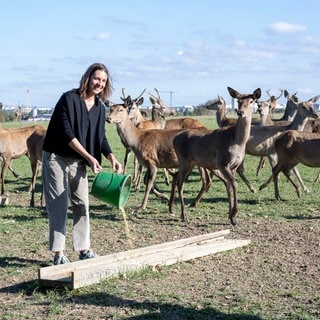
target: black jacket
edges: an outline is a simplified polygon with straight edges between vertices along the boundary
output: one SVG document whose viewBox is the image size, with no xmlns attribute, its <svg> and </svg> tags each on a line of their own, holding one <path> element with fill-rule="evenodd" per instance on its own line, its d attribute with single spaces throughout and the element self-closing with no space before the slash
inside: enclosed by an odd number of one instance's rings
<svg viewBox="0 0 320 320">
<path fill-rule="evenodd" d="M 80 97 L 78 90 L 71 90 L 62 95 L 56 105 L 48 127 L 43 146 L 43 150 L 51 153 L 55 153 L 61 156 L 82 158 L 79 154 L 71 148 L 68 144 L 73 138 L 77 138 L 84 148 L 101 163 L 102 158 L 101 154 L 106 156 L 112 152 L 105 134 L 105 108 L 98 98 L 95 99 L 95 105 L 88 111 L 84 102 Z"/>
</svg>

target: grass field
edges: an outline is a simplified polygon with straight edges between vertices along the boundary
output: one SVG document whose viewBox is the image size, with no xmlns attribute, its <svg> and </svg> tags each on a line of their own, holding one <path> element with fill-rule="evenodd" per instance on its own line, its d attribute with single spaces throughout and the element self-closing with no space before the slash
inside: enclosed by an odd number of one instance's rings
<svg viewBox="0 0 320 320">
<path fill-rule="evenodd" d="M 18 180 L 9 172 L 6 178 L 9 206 L 0 208 L 0 319 L 169 319 L 248 319 L 252 320 L 269 319 L 303 319 L 308 320 L 320 318 L 320 243 L 319 184 L 314 182 L 319 170 L 300 166 L 299 170 L 311 192 L 298 199 L 293 188 L 281 174 L 280 191 L 284 201 L 275 201 L 273 194 L 273 183 L 263 191 L 251 193 L 238 177 L 239 210 L 238 219 L 240 225 L 232 229 L 227 218 L 228 204 L 225 190 L 221 182 L 215 180 L 197 208 L 187 208 L 189 224 L 182 223 L 179 218 L 179 204 L 176 198 L 176 215 L 169 215 L 166 201 L 160 200 L 151 193 L 147 210 L 141 214 L 136 211 L 142 200 L 144 189 L 131 193 L 125 209 L 130 227 L 130 239 L 135 247 L 140 247 L 214 231 L 231 228 L 231 236 L 237 238 L 248 238 L 253 241 L 249 247 L 219 254 L 172 266 L 144 270 L 105 280 L 98 284 L 72 291 L 67 289 L 45 289 L 38 286 L 37 271 L 39 267 L 51 264 L 52 255 L 48 250 L 48 223 L 44 208 L 39 208 L 40 176 L 38 180 L 36 200 L 39 207 L 32 209 L 28 207 L 30 195 L 26 192 L 32 175 L 28 159 L 24 157 L 13 161 L 13 168 L 22 176 Z M 100 255 L 127 250 L 128 241 L 120 211 L 90 196 L 92 248 Z M 259 159 L 247 156 L 245 162 L 246 174 L 257 190 L 259 186 L 271 173 L 268 163 L 257 178 L 256 171 Z M 106 128 L 110 145 L 119 160 L 123 160 L 124 150 L 114 126 L 107 123 Z M 201 186 L 196 170 L 185 185 L 186 203 L 190 203 Z M 71 260 L 77 260 L 77 254 L 73 252 L 71 240 L 72 233 L 71 218 L 68 229 L 67 253 Z M 213 117 L 197 117 L 206 127 L 215 128 L 217 123 Z M 168 195 L 171 189 L 165 184 L 160 171 L 156 182 Z M 129 173 L 133 168 L 133 154 L 130 160 Z M 110 170 L 109 164 L 103 161 L 104 170 Z M 95 176 L 89 171 L 90 184 Z"/>
</svg>

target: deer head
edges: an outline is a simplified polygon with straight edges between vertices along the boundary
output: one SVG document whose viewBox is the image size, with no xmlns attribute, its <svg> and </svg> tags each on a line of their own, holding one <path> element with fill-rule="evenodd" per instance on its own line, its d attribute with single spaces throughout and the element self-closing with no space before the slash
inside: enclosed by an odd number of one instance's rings
<svg viewBox="0 0 320 320">
<path fill-rule="evenodd" d="M 228 90 L 230 95 L 238 101 L 238 110 L 237 112 L 238 116 L 242 117 L 246 115 L 246 111 L 250 108 L 253 108 L 254 103 L 261 97 L 261 89 L 259 88 L 255 89 L 252 94 L 242 94 L 235 90 L 230 87 L 227 87 Z"/>
<path fill-rule="evenodd" d="M 157 94 L 157 97 L 151 93 L 149 92 L 150 97 L 149 98 L 152 105 L 152 108 L 155 109 L 161 110 L 162 115 L 166 117 L 167 116 L 175 115 L 176 113 L 176 111 L 165 104 L 162 100 L 160 96 L 159 92 L 155 87 L 154 91 L 155 90 Z"/>
<path fill-rule="evenodd" d="M 212 110 L 218 110 L 222 107 L 220 106 L 225 106 L 226 104 L 226 103 L 222 96 L 218 95 L 217 98 L 207 105 L 206 106 L 207 109 Z"/>
</svg>

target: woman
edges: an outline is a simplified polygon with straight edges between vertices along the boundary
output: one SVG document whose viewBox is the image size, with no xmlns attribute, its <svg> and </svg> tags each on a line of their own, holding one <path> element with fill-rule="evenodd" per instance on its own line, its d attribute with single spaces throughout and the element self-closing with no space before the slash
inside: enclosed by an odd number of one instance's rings
<svg viewBox="0 0 320 320">
<path fill-rule="evenodd" d="M 56 105 L 48 127 L 43 146 L 43 182 L 46 205 L 49 221 L 49 249 L 54 252 L 53 264 L 57 265 L 71 262 L 64 254 L 66 235 L 67 214 L 69 202 L 72 208 L 73 218 L 73 246 L 75 251 L 79 251 L 79 259 L 93 258 L 97 256 L 90 248 L 89 199 L 88 183 L 86 166 L 90 167 L 95 175 L 102 170 L 101 164 L 102 154 L 109 160 L 113 169 L 120 173 L 122 169 L 120 163 L 113 154 L 105 135 L 105 108 L 102 102 L 110 96 L 112 91 L 111 79 L 107 68 L 102 63 L 95 63 L 90 66 L 81 78 L 79 88 L 68 91 L 62 95 Z"/>
</svg>

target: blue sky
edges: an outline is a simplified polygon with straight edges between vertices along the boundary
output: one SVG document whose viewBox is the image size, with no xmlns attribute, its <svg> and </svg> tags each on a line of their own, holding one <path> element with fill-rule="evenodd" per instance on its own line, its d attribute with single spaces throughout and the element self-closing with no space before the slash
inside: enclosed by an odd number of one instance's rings
<svg viewBox="0 0 320 320">
<path fill-rule="evenodd" d="M 145 87 L 150 93 L 155 87 L 159 90 L 164 101 L 175 106 L 201 104 L 221 94 L 227 101 L 231 100 L 227 91 L 227 85 L 247 94 L 259 86 L 263 93 L 262 98 L 267 98 L 266 90 L 271 88 L 271 94 L 278 95 L 280 89 L 286 89 L 290 92 L 298 91 L 300 99 L 308 99 L 320 93 L 320 0 L 232 0 L 226 1 L 204 0 L 172 0 L 168 1 L 134 0 L 109 1 L 105 0 L 29 1 L 10 0 L 1 2 L 0 83 L 0 101 L 5 105 L 30 105 L 34 107 L 53 107 L 62 93 L 78 86 L 80 78 L 90 64 L 94 62 L 103 62 L 108 66 L 113 80 L 114 91 L 110 101 L 119 102 L 122 87 L 135 98 Z M 145 94 L 145 105 L 149 104 L 148 94 Z"/>
</svg>

